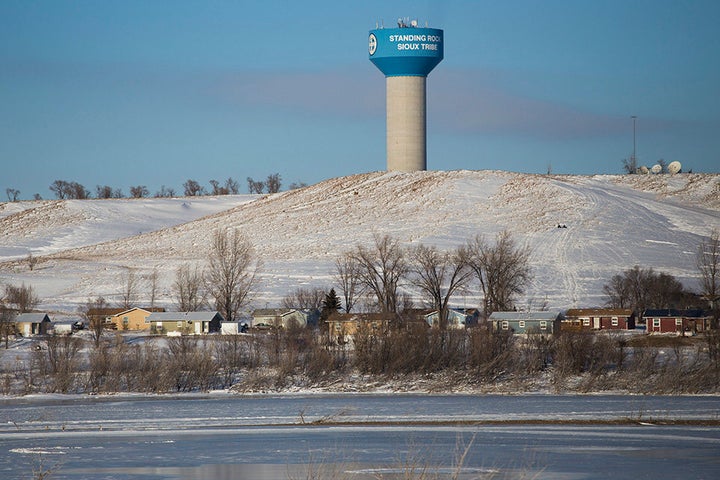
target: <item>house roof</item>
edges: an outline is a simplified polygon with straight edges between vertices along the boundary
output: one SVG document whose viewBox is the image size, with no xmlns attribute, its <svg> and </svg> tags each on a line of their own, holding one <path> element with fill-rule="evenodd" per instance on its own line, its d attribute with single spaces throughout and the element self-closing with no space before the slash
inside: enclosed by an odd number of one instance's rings
<svg viewBox="0 0 720 480">
<path fill-rule="evenodd" d="M 111 316 L 119 313 L 127 309 L 124 308 L 112 308 L 108 307 L 106 308 L 89 308 L 86 313 L 87 316 Z"/>
<path fill-rule="evenodd" d="M 267 308 L 263 309 L 257 309 L 252 312 L 252 317 L 267 316 L 283 316 L 291 313 L 297 310 L 288 308 L 287 308 Z"/>
<path fill-rule="evenodd" d="M 192 312 L 153 312 L 145 318 L 145 323 L 154 322 L 201 321 L 211 321 L 219 316 L 220 320 L 224 322 L 224 319 L 220 313 L 216 311 L 196 311 Z"/>
<path fill-rule="evenodd" d="M 568 317 L 597 316 L 618 316 L 631 317 L 633 314 L 633 310 L 629 309 L 614 309 L 592 308 L 585 309 L 567 309 L 565 316 Z"/>
<path fill-rule="evenodd" d="M 688 310 L 666 309 L 649 309 L 644 311 L 643 317 L 668 317 L 697 318 L 701 318 L 709 316 L 705 311 L 701 310 Z"/>
<path fill-rule="evenodd" d="M 545 311 L 531 312 L 509 311 L 507 312 L 493 312 L 489 318 L 491 321 L 495 320 L 512 321 L 510 320 L 529 321 L 553 321 L 560 317 L 560 312 Z"/>
<path fill-rule="evenodd" d="M 357 314 L 353 313 L 349 314 L 345 313 L 334 313 L 329 316 L 326 322 L 364 322 L 383 321 L 387 321 L 388 317 L 381 313 L 359 313 Z"/>
<path fill-rule="evenodd" d="M 45 313 L 20 313 L 15 318 L 15 322 L 22 323 L 40 323 L 44 321 L 50 321 L 49 316 Z"/>
</svg>

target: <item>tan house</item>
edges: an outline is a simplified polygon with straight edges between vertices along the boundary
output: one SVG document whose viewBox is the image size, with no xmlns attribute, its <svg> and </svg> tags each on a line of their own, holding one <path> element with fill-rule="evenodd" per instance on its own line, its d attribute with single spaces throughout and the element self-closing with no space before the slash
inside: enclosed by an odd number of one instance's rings
<svg viewBox="0 0 720 480">
<path fill-rule="evenodd" d="M 137 307 L 108 316 L 107 322 L 106 322 L 111 329 L 123 331 L 128 330 L 150 330 L 150 325 L 144 320 L 153 312 Z M 158 311 L 158 309 L 153 310 Z"/>
<path fill-rule="evenodd" d="M 292 326 L 306 327 L 313 321 L 309 312 L 297 309 L 287 308 L 267 308 L 265 309 L 257 309 L 252 312 L 252 326 L 256 328 L 268 328 L 272 327 L 279 328 L 288 328 Z"/>
<path fill-rule="evenodd" d="M 352 343 L 354 335 L 361 331 L 372 334 L 381 334 L 387 331 L 389 324 L 386 315 L 380 314 L 345 314 L 337 313 L 330 316 L 326 321 L 329 337 L 333 343 L 342 344 Z"/>
</svg>

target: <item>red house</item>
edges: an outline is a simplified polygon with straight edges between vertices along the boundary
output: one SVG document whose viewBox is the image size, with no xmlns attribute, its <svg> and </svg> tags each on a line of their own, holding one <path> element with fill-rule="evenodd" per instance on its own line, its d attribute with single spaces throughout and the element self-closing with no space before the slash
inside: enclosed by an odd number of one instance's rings
<svg viewBox="0 0 720 480">
<path fill-rule="evenodd" d="M 661 310 L 646 310 L 643 315 L 648 333 L 674 333 L 692 334 L 704 331 L 708 329 L 712 317 L 701 310 L 685 310 L 663 309 Z"/>
<path fill-rule="evenodd" d="M 596 308 L 592 309 L 568 309 L 561 325 L 562 330 L 626 330 L 635 328 L 635 313 L 629 309 L 606 309 Z"/>
</svg>

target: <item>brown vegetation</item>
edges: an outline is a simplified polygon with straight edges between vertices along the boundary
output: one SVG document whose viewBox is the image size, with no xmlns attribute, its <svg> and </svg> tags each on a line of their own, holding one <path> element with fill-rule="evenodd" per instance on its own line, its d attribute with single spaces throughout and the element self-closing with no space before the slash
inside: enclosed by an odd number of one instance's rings
<svg viewBox="0 0 720 480">
<path fill-rule="evenodd" d="M 720 336 L 714 331 L 701 338 L 641 336 L 629 340 L 623 335 L 580 333 L 566 333 L 551 337 L 539 335 L 515 336 L 478 327 L 465 329 L 441 329 L 410 324 L 385 331 L 361 327 L 349 344 L 338 344 L 316 330 L 297 327 L 274 329 L 250 335 L 160 337 L 152 335 L 139 343 L 126 343 L 127 338 L 119 333 L 98 343 L 75 336 L 47 337 L 25 361 L 4 362 L 0 382 L 2 394 L 143 392 L 162 393 L 205 391 L 230 388 L 239 391 L 278 391 L 301 388 L 344 391 L 369 391 L 376 385 L 406 391 L 451 391 L 512 392 L 544 390 L 553 391 L 624 391 L 636 393 L 717 393 L 720 387 Z"/>
</svg>

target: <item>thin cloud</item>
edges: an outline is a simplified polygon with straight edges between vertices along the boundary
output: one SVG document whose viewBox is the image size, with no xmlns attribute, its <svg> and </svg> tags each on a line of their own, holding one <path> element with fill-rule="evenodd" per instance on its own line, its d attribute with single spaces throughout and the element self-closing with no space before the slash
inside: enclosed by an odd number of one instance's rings
<svg viewBox="0 0 720 480">
<path fill-rule="evenodd" d="M 612 115 L 594 112 L 564 104 L 523 96 L 502 87 L 497 80 L 490 80 L 477 73 L 449 72 L 435 77 L 428 95 L 431 102 L 432 114 L 437 117 L 434 121 L 436 127 L 456 132 L 495 135 L 523 136 L 549 140 L 583 139 L 611 136 L 627 132 L 629 118 L 626 113 Z M 660 119 L 643 118 L 644 131 L 656 131 L 670 128 L 677 123 Z"/>
</svg>

